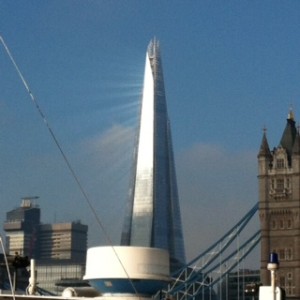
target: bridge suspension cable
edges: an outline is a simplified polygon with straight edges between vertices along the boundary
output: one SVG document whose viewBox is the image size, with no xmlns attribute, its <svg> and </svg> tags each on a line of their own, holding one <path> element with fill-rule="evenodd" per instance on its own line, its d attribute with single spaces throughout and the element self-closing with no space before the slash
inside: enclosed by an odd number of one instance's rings
<svg viewBox="0 0 300 300">
<path fill-rule="evenodd" d="M 206 250 L 191 261 L 181 269 L 172 275 L 172 281 L 165 290 L 160 292 L 160 297 L 167 298 L 170 296 L 179 300 L 194 297 L 204 291 L 204 289 L 211 289 L 239 264 L 255 247 L 260 242 L 260 230 L 253 235 L 241 245 L 240 245 L 233 251 L 222 258 L 228 248 L 244 229 L 258 210 L 258 203 L 256 203 L 245 215 L 242 219 L 235 224 L 227 233 Z"/>
</svg>

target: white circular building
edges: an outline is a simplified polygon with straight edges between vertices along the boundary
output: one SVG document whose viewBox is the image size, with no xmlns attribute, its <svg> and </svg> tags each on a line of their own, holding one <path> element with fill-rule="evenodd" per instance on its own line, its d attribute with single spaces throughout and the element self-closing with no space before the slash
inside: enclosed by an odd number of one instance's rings
<svg viewBox="0 0 300 300">
<path fill-rule="evenodd" d="M 120 246 L 105 246 L 103 247 L 95 247 L 88 249 L 87 254 L 86 272 L 84 278 L 97 290 L 103 295 L 108 294 L 127 294 L 152 295 L 167 285 L 170 280 L 169 261 L 169 255 L 167 251 L 162 249 L 142 247 Z"/>
</svg>

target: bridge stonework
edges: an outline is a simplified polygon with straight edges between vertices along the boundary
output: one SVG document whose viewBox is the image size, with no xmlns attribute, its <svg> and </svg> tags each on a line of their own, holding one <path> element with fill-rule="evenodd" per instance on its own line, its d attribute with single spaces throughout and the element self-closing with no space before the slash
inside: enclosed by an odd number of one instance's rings
<svg viewBox="0 0 300 300">
<path fill-rule="evenodd" d="M 280 263 L 277 275 L 277 285 L 285 289 L 286 295 L 286 299 L 300 299 L 300 219 L 300 139 L 299 132 L 296 127 L 293 112 L 290 111 L 284 131 L 278 147 L 274 148 L 270 150 L 265 132 L 264 130 L 262 141 L 258 155 L 259 206 L 259 212 L 261 232 L 261 280 L 264 285 L 270 285 L 270 273 L 267 269 L 267 265 L 270 253 L 275 252 L 278 254 Z"/>
</svg>

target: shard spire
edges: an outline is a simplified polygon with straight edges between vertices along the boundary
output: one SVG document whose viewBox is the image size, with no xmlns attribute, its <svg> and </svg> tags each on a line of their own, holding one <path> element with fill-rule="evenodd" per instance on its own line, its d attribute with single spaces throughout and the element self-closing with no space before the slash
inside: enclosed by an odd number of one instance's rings
<svg viewBox="0 0 300 300">
<path fill-rule="evenodd" d="M 127 211 L 124 223 L 121 240 L 122 245 L 140 246 L 161 248 L 169 251 L 171 270 L 173 270 L 185 263 L 185 255 L 179 203 L 172 144 L 170 124 L 168 116 L 159 43 L 155 38 L 149 44 L 146 56 L 142 101 L 140 119 L 139 133 L 136 148 L 136 156 L 132 183 L 130 190 Z"/>
</svg>

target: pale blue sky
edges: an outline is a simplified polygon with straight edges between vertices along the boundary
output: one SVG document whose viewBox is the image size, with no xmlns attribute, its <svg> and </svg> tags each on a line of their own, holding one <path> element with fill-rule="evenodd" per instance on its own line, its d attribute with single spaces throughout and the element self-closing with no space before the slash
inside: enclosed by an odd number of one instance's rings
<svg viewBox="0 0 300 300">
<path fill-rule="evenodd" d="M 293 106 L 297 121 L 299 116 L 300 78 L 300 1 L 292 1 L 79 1 L 54 0 L 50 1 L 0 1 L 0 33 L 6 42 L 89 196 L 93 205 L 114 243 L 119 243 L 128 183 L 144 68 L 145 54 L 150 39 L 155 36 L 160 40 L 168 106 L 171 122 L 187 254 L 188 258 L 192 258 L 218 238 L 258 201 L 256 157 L 262 137 L 262 127 L 267 126 L 270 146 L 277 146 L 284 128 L 289 107 Z M 2 45 L 0 51 L 0 153 L 1 157 L 0 178 L 1 206 L 0 223 L 4 224 L 5 212 L 20 205 L 20 197 L 38 195 L 43 222 L 59 222 L 79 219 L 90 226 L 90 245 L 104 244 L 103 237 L 90 211 L 15 71 Z"/>
</svg>

